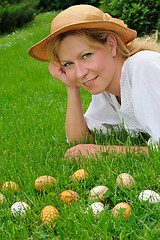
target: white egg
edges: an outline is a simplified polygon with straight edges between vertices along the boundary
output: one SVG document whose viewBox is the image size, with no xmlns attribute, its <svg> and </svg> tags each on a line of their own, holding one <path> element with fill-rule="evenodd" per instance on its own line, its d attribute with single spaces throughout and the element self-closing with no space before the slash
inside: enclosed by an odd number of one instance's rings
<svg viewBox="0 0 160 240">
<path fill-rule="evenodd" d="M 96 202 L 92 204 L 87 208 L 88 209 L 84 212 L 87 213 L 89 212 L 89 209 L 92 209 L 94 217 L 95 216 L 96 216 L 100 214 L 100 211 L 101 213 L 104 209 L 104 207 L 103 203 L 99 202 Z"/>
<path fill-rule="evenodd" d="M 11 211 L 14 217 L 18 217 L 16 216 L 21 215 L 23 218 L 26 214 L 26 210 L 31 208 L 30 207 L 30 206 L 24 202 L 15 202 L 11 207 Z"/>
<path fill-rule="evenodd" d="M 139 199 L 141 202 L 144 201 L 148 201 L 150 204 L 160 202 L 160 195 L 154 191 L 152 190 L 144 190 L 144 191 L 140 193 L 139 198 Z"/>
</svg>

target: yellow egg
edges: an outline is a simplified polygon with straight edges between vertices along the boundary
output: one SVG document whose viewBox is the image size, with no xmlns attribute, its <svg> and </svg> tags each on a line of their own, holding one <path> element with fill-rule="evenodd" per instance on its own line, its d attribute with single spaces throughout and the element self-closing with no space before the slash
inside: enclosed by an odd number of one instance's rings
<svg viewBox="0 0 160 240">
<path fill-rule="evenodd" d="M 41 217 L 40 215 L 42 222 L 46 223 L 44 224 L 50 224 L 48 225 L 52 226 L 53 222 L 58 219 L 59 215 L 59 211 L 54 207 L 50 205 L 48 205 L 44 207 L 41 212 Z"/>
<path fill-rule="evenodd" d="M 119 203 L 113 208 L 112 212 L 112 216 L 116 217 L 115 218 L 119 215 L 122 210 L 120 209 L 124 209 L 123 215 L 123 219 L 126 219 L 130 216 L 131 212 L 130 205 L 127 203 L 125 202 L 121 202 Z"/>
<path fill-rule="evenodd" d="M 20 191 L 19 187 L 16 183 L 12 181 L 7 181 L 9 182 L 5 182 L 2 186 L 2 191 L 8 191 L 11 192 L 9 191 L 18 192 Z"/>
<path fill-rule="evenodd" d="M 7 201 L 4 195 L 0 193 L 0 203 L 2 204 L 7 202 Z"/>
<path fill-rule="evenodd" d="M 97 200 L 95 199 L 100 199 L 101 201 L 105 201 L 106 199 L 106 197 L 102 196 L 109 190 L 108 187 L 104 186 L 97 186 L 93 188 L 89 193 L 88 199 Z"/>
<path fill-rule="evenodd" d="M 88 179 L 89 173 L 86 171 L 88 170 L 80 169 L 78 170 L 72 175 L 71 180 L 74 182 L 79 181 L 83 181 L 84 179 Z"/>
<path fill-rule="evenodd" d="M 134 187 L 135 183 L 135 182 L 134 178 L 130 175 L 126 173 L 124 173 L 120 174 L 117 178 L 116 181 L 118 188 L 120 188 L 124 187 L 130 189 L 133 187 Z"/>
<path fill-rule="evenodd" d="M 64 201 L 66 203 L 70 203 L 78 201 L 80 198 L 80 196 L 74 191 L 70 190 L 66 190 L 62 192 L 59 196 L 59 200 Z"/>
<path fill-rule="evenodd" d="M 56 179 L 50 176 L 46 175 L 38 177 L 35 181 L 35 189 L 38 191 L 43 191 L 49 189 L 50 189 L 55 186 L 56 180 Z"/>
</svg>

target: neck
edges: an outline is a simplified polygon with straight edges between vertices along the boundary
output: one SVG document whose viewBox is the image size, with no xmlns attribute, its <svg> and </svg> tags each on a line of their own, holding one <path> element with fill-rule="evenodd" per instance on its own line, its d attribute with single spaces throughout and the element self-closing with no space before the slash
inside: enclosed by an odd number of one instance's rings
<svg viewBox="0 0 160 240">
<path fill-rule="evenodd" d="M 115 73 L 112 81 L 109 87 L 106 91 L 116 96 L 118 100 L 119 99 L 120 99 L 121 96 L 120 83 L 122 68 L 123 64 L 125 60 L 118 56 L 116 56 L 115 59 L 116 66 L 115 71 Z"/>
</svg>

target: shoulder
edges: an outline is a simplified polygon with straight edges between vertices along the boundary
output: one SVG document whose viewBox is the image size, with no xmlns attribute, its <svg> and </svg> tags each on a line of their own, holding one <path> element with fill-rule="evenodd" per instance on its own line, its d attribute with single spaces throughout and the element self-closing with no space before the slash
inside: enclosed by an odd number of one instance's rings
<svg viewBox="0 0 160 240">
<path fill-rule="evenodd" d="M 127 68 L 138 68 L 148 66 L 146 67 L 154 65 L 158 62 L 160 63 L 160 53 L 152 51 L 146 50 L 142 51 L 141 51 L 133 55 L 126 60 L 125 64 Z"/>
</svg>

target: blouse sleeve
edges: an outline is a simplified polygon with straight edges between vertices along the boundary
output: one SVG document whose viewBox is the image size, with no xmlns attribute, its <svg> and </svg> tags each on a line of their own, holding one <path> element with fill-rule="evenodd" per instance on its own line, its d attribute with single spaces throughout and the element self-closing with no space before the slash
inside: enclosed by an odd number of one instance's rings
<svg viewBox="0 0 160 240">
<path fill-rule="evenodd" d="M 108 93 L 106 93 L 102 92 L 101 94 L 95 95 L 92 96 L 92 100 L 89 106 L 89 107 L 84 115 L 85 119 L 87 125 L 90 130 L 95 130 L 95 129 L 99 131 L 101 130 L 104 132 L 102 133 L 107 133 L 108 130 L 110 132 L 111 127 L 112 128 L 117 128 L 121 123 L 121 121 L 119 117 Z"/>
<path fill-rule="evenodd" d="M 133 58 L 132 68 L 131 72 L 132 78 L 132 96 L 133 106 L 136 118 L 141 124 L 146 132 L 151 136 L 151 140 L 153 144 L 159 143 L 160 135 L 160 53 L 149 51 L 138 52 L 138 58 Z"/>
</svg>

